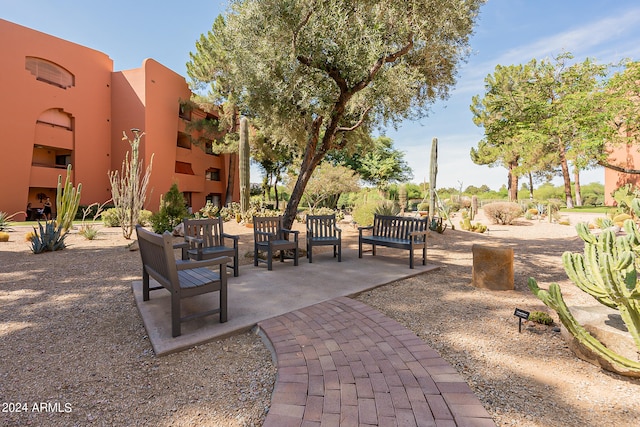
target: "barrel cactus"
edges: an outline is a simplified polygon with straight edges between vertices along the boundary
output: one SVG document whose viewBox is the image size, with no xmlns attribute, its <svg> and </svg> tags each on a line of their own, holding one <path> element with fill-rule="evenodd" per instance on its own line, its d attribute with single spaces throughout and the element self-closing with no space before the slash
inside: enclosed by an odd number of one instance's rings
<svg viewBox="0 0 640 427">
<path fill-rule="evenodd" d="M 604 230 L 597 236 L 591 233 L 587 224 L 581 223 L 576 226 L 580 238 L 585 242 L 583 254 L 565 252 L 561 258 L 568 276 L 578 287 L 592 296 L 602 304 L 618 311 L 640 353 L 640 286 L 638 280 L 638 272 L 640 268 L 640 229 L 632 219 L 627 219 L 624 223 L 625 234 L 618 236 L 610 229 Z M 640 377 L 640 363 L 629 359 L 612 351 L 590 334 L 577 322 L 564 301 L 558 283 L 551 284 L 548 291 L 540 289 L 534 279 L 529 278 L 529 289 L 549 307 L 555 310 L 563 324 L 579 343 L 591 351 L 600 360 L 617 372 L 624 373 L 636 377 Z M 640 214 L 640 200 L 636 199 L 631 203 L 636 215 Z"/>
</svg>

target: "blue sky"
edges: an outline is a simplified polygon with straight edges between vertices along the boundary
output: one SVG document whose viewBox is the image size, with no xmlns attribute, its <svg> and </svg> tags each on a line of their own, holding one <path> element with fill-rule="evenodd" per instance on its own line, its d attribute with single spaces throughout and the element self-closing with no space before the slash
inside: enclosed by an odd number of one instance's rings
<svg viewBox="0 0 640 427">
<path fill-rule="evenodd" d="M 472 164 L 468 152 L 483 138 L 483 130 L 474 125 L 469 107 L 472 96 L 484 93 L 484 78 L 493 71 L 497 64 L 506 65 L 525 63 L 534 58 L 552 57 L 564 51 L 572 52 L 578 62 L 589 56 L 601 63 L 616 62 L 623 58 L 640 59 L 640 2 L 633 0 L 615 1 L 603 0 L 490 0 L 482 7 L 479 21 L 471 41 L 472 54 L 466 63 L 461 65 L 457 84 L 448 100 L 436 103 L 430 116 L 417 122 L 405 122 L 396 130 L 390 129 L 387 133 L 404 155 L 414 173 L 414 183 L 428 179 L 430 145 L 433 136 L 439 139 L 438 187 L 453 187 L 488 184 L 494 190 L 506 183 L 507 170 L 500 167 L 491 168 Z M 106 53 L 113 59 L 115 71 L 140 67 L 145 58 L 152 58 L 186 77 L 186 63 L 197 39 L 211 28 L 214 18 L 225 10 L 226 1 L 218 0 L 179 4 L 163 0 L 112 0 L 106 3 L 82 0 L 0 0 L 0 18 Z M 582 183 L 604 182 L 602 169 L 583 173 Z"/>
</svg>

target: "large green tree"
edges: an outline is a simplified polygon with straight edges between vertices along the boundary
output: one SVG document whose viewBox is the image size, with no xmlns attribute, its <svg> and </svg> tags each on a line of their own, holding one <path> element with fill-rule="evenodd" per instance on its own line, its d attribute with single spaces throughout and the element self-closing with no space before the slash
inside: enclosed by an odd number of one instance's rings
<svg viewBox="0 0 640 427">
<path fill-rule="evenodd" d="M 251 115 L 263 130 L 302 153 L 299 172 L 285 214 L 285 226 L 291 226 L 306 185 L 315 169 L 330 150 L 339 150 L 352 143 L 354 130 L 369 130 L 375 125 L 397 124 L 403 120 L 425 116 L 432 102 L 447 97 L 449 88 L 454 84 L 457 65 L 468 53 L 468 43 L 482 0 L 328 0 L 320 2 L 308 0 L 234 0 L 226 16 L 221 48 L 224 52 L 226 65 L 209 71 L 214 80 L 219 72 L 231 83 L 243 111 Z"/>
<path fill-rule="evenodd" d="M 399 182 L 406 182 L 412 179 L 413 173 L 404 158 L 404 153 L 393 146 L 393 140 L 386 136 L 379 136 L 379 137 L 352 144 L 354 145 L 349 151 L 343 150 L 339 152 L 330 152 L 327 157 L 332 163 L 344 165 L 352 169 L 359 174 L 362 180 L 381 189 L 385 189 L 389 184 Z"/>
<path fill-rule="evenodd" d="M 594 165 L 597 149 L 595 141 L 599 137 L 593 132 L 604 119 L 600 104 L 604 101 L 600 83 L 605 76 L 608 66 L 597 64 L 589 59 L 569 65 L 572 55 L 565 52 L 552 60 L 532 60 L 525 65 L 497 66 L 495 72 L 485 79 L 487 91 L 483 97 L 475 96 L 471 107 L 476 125 L 485 127 L 485 138 L 471 152 L 472 160 L 478 164 L 503 165 L 509 169 L 509 192 L 511 200 L 517 197 L 517 176 L 528 175 L 532 184 L 532 176 L 549 177 L 557 173 L 563 178 L 567 206 L 573 207 L 571 186 L 570 161 L 573 165 L 578 201 L 580 193 L 579 178 L 580 170 Z"/>
</svg>

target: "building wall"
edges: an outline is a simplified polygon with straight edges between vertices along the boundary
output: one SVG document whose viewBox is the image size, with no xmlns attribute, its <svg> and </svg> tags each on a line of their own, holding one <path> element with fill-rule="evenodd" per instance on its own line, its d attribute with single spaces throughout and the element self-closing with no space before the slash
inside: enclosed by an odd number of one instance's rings
<svg viewBox="0 0 640 427">
<path fill-rule="evenodd" d="M 605 205 L 612 206 L 616 203 L 612 196 L 613 192 L 620 187 L 630 183 L 640 189 L 640 175 L 621 173 L 605 167 Z M 637 146 L 631 145 L 625 145 L 612 148 L 608 159 L 608 163 L 623 167 L 627 169 L 640 169 L 640 154 Z"/>
<path fill-rule="evenodd" d="M 110 166 L 111 124 L 111 78 L 113 61 L 103 53 L 54 37 L 0 19 L 0 91 L 3 101 L 0 105 L 0 127 L 3 131 L 2 150 L 2 165 L 0 172 L 0 210 L 11 214 L 25 209 L 28 202 L 38 209 L 43 205 L 37 194 L 46 194 L 54 204 L 58 177 L 67 178 L 64 165 L 55 166 L 56 155 L 69 154 L 73 169 L 73 181 L 83 182 L 82 203 L 107 200 L 111 196 L 106 171 Z M 69 72 L 73 77 L 73 86 L 64 88 L 38 80 L 26 67 L 26 57 L 44 59 Z M 67 117 L 67 123 L 56 123 L 56 117 Z"/>
<path fill-rule="evenodd" d="M 220 194 L 223 204 L 226 191 L 228 156 L 212 156 L 193 144 L 190 148 L 177 147 L 178 131 L 185 131 L 186 122 L 179 117 L 180 99 L 187 100 L 191 94 L 185 79 L 152 59 L 148 59 L 137 69 L 113 72 L 113 62 L 106 54 L 5 21 L 0 19 L 0 89 L 4 102 L 0 104 L 0 123 L 4 137 L 2 144 L 4 162 L 0 170 L 0 211 L 11 213 L 25 210 L 28 202 L 35 208 L 42 208 L 42 195 L 50 197 L 55 206 L 56 189 L 58 176 L 66 177 L 65 162 L 73 164 L 73 184 L 82 183 L 81 204 L 102 203 L 111 198 L 108 171 L 121 171 L 123 159 L 130 148 L 129 142 L 122 140 L 124 130 L 129 139 L 135 138 L 129 129 L 136 128 L 143 132 L 140 154 L 145 166 L 149 164 L 153 154 L 153 166 L 145 208 L 157 212 L 161 194 L 166 193 L 175 181 L 181 192 L 189 192 L 193 211 L 203 207 L 208 194 Z M 72 75 L 73 86 L 65 88 L 37 80 L 32 65 L 27 65 L 27 57 L 39 58 Z M 220 170 L 220 181 L 206 181 L 206 171 L 212 168 Z M 239 200 L 239 189 L 235 187 L 233 200 Z M 184 163 L 192 166 L 185 174 Z"/>
</svg>

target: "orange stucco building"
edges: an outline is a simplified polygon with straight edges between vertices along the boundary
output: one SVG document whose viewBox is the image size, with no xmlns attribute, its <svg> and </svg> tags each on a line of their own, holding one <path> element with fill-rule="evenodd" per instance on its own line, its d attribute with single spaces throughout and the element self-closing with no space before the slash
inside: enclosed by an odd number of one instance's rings
<svg viewBox="0 0 640 427">
<path fill-rule="evenodd" d="M 194 211 L 200 209 L 208 199 L 219 205 L 223 204 L 227 188 L 229 155 L 214 155 L 196 132 L 187 132 L 187 123 L 193 118 L 215 118 L 215 114 L 196 110 L 189 112 L 181 108 L 180 100 L 188 100 L 191 94 L 185 79 L 152 59 L 145 60 L 140 68 L 114 72 L 112 60 L 104 53 L 0 19 L 0 91 L 3 101 L 0 105 L 0 127 L 3 131 L 0 177 L 0 210 L 10 214 L 25 210 L 29 202 L 33 208 L 41 208 L 46 197 L 51 197 L 54 213 L 58 176 L 66 177 L 66 164 L 72 164 L 74 185 L 82 183 L 81 206 L 111 199 L 108 171 L 121 170 L 122 162 L 131 145 L 122 139 L 124 130 L 133 139 L 130 129 L 136 128 L 143 132 L 140 154 L 146 168 L 153 154 L 153 166 L 145 209 L 158 211 L 160 197 L 175 182 Z M 239 200 L 239 188 L 234 185 L 233 200 Z M 193 139 L 200 139 L 201 144 L 192 144 Z M 22 220 L 25 215 L 18 215 L 13 220 Z"/>
<path fill-rule="evenodd" d="M 605 205 L 614 207 L 615 203 L 612 194 L 615 190 L 627 184 L 633 184 L 636 188 L 640 188 L 640 175 L 634 174 L 621 173 L 609 168 L 605 168 Z M 640 170 L 640 153 L 637 145 L 629 144 L 627 145 L 622 145 L 610 148 L 608 160 L 609 163 L 632 170 Z"/>
</svg>

